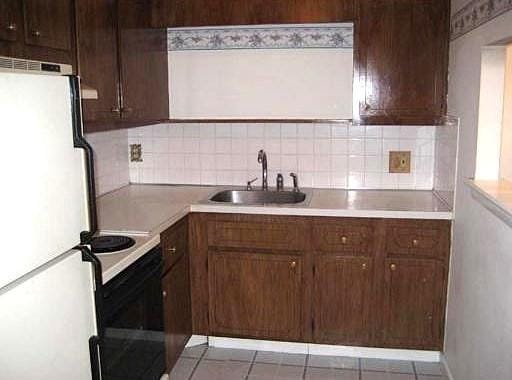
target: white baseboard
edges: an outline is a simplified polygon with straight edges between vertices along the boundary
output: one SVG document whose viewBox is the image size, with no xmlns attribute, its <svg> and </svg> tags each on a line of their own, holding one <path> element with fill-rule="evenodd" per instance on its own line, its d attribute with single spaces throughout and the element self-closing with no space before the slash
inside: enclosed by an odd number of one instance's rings
<svg viewBox="0 0 512 380">
<path fill-rule="evenodd" d="M 441 362 L 443 365 L 445 369 L 447 377 L 450 379 L 448 380 L 455 380 L 455 379 L 450 369 L 445 355 L 443 354 L 441 354 Z"/>
<path fill-rule="evenodd" d="M 186 347 L 192 347 L 208 343 L 208 338 L 207 336 L 199 335 L 192 335 L 190 339 L 188 341 L 186 345 Z"/>
<path fill-rule="evenodd" d="M 320 355 L 328 355 L 382 359 L 395 360 L 423 361 L 428 362 L 440 362 L 441 356 L 439 351 L 410 350 L 381 348 L 348 346 L 326 345 L 303 343 L 260 340 L 216 337 L 209 336 L 208 339 L 208 345 L 215 347 L 256 350 L 289 353 L 296 353 Z"/>
</svg>

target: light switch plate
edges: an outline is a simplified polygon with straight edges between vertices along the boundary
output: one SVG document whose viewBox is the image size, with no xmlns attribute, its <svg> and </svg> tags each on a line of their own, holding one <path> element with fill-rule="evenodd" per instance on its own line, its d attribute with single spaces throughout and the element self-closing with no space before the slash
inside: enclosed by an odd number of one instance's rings
<svg viewBox="0 0 512 380">
<path fill-rule="evenodd" d="M 389 173 L 411 173 L 411 151 L 389 151 Z"/>
<path fill-rule="evenodd" d="M 129 145 L 130 149 L 130 161 L 133 162 L 141 162 L 143 161 L 142 156 L 142 148 L 141 144 L 131 144 Z"/>
</svg>

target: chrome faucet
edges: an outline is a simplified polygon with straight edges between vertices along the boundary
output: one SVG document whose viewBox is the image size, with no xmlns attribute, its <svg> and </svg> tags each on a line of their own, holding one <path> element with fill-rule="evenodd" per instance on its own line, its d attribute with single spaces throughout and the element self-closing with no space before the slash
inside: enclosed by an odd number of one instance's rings
<svg viewBox="0 0 512 380">
<path fill-rule="evenodd" d="M 267 161 L 267 157 L 265 152 L 263 149 L 258 152 L 258 163 L 262 163 L 262 190 L 268 190 L 268 181 L 267 174 L 268 176 Z"/>
<path fill-rule="evenodd" d="M 298 183 L 298 176 L 297 174 L 292 172 L 291 174 L 290 172 L 290 177 L 292 177 L 293 181 L 293 191 L 298 192 L 300 191 Z"/>
</svg>

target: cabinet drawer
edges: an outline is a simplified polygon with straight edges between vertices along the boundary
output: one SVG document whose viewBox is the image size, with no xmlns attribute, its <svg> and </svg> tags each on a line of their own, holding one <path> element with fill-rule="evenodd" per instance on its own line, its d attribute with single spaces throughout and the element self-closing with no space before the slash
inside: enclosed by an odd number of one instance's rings
<svg viewBox="0 0 512 380">
<path fill-rule="evenodd" d="M 405 255 L 438 258 L 443 259 L 448 256 L 449 250 L 450 222 L 446 221 L 395 220 L 386 221 L 386 256 L 401 255 Z"/>
<path fill-rule="evenodd" d="M 321 252 L 345 253 L 352 255 L 371 255 L 373 252 L 373 247 L 375 239 L 376 222 L 372 220 L 364 220 L 342 219 L 342 220 L 330 222 L 315 222 L 313 229 L 313 239 L 315 249 Z"/>
<path fill-rule="evenodd" d="M 217 220 L 209 222 L 208 227 L 208 246 L 240 248 L 263 249 L 273 249 L 291 251 L 301 250 L 303 245 L 303 232 L 302 223 L 298 220 L 290 218 L 262 217 L 261 216 L 248 218 L 237 216 L 230 220 Z"/>
<path fill-rule="evenodd" d="M 187 243 L 188 239 L 188 226 L 187 219 L 185 218 L 169 228 L 161 234 L 161 243 L 164 262 L 163 274 L 174 265 L 181 256 L 186 253 L 188 247 Z"/>
</svg>

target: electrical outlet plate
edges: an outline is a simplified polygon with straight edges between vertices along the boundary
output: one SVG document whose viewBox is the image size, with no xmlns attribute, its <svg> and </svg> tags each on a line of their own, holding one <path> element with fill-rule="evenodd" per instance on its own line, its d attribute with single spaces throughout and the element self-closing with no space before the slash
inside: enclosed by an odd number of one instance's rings
<svg viewBox="0 0 512 380">
<path fill-rule="evenodd" d="M 411 151 L 389 151 L 389 173 L 411 173 Z"/>
<path fill-rule="evenodd" d="M 130 161 L 133 162 L 141 162 L 143 161 L 142 156 L 142 148 L 141 144 L 131 144 L 129 145 L 130 149 Z"/>
</svg>

